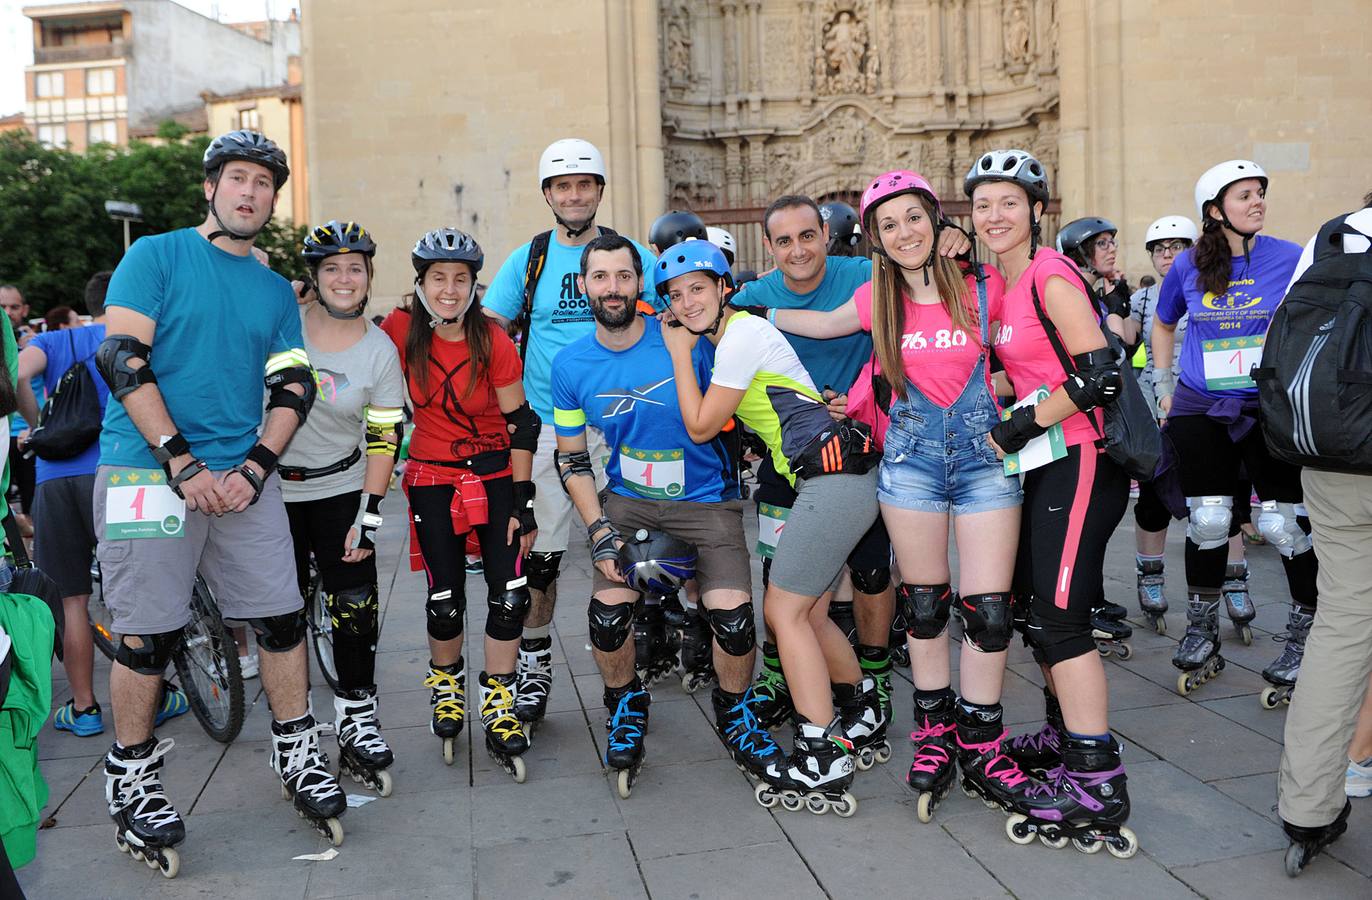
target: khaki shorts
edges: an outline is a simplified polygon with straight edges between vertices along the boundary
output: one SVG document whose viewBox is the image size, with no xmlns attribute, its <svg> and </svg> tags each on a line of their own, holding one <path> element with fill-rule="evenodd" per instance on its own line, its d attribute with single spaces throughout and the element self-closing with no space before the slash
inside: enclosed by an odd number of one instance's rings
<svg viewBox="0 0 1372 900">
<path fill-rule="evenodd" d="M 534 510 L 538 530 L 533 551 L 541 553 L 565 552 L 569 545 L 569 533 L 574 522 L 578 540 L 585 540 L 585 530 L 567 493 L 563 488 L 554 460 L 556 445 L 555 429 L 549 425 L 542 429 L 532 465 L 532 480 L 536 487 Z M 609 454 L 600 430 L 587 428 L 585 434 L 598 490 L 603 489 L 606 482 L 604 467 Z"/>
<path fill-rule="evenodd" d="M 694 545 L 698 554 L 696 577 L 702 594 L 717 589 L 739 590 L 752 597 L 751 563 L 744 535 L 741 500 L 712 503 L 631 498 L 610 493 L 603 496 L 604 514 L 626 538 L 640 528 L 662 531 Z M 593 575 L 593 592 L 625 587 L 606 578 L 597 567 Z"/>
<path fill-rule="evenodd" d="M 189 606 L 197 569 L 204 578 L 225 618 L 242 620 L 287 614 L 304 608 L 297 583 L 292 543 L 278 475 L 269 476 L 258 502 L 239 512 L 218 517 L 188 510 L 182 537 L 106 540 L 106 491 L 109 473 L 118 467 L 100 466 L 97 471 L 93 496 L 93 520 L 98 540 L 96 557 L 100 565 L 104 601 L 112 616 L 112 630 L 119 634 L 150 635 L 180 630 L 191 621 Z"/>
</svg>

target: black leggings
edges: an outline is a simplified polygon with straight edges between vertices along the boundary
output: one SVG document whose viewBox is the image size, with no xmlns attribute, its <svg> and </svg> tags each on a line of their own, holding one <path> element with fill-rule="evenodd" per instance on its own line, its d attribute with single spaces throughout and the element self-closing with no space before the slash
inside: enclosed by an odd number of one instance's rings
<svg viewBox="0 0 1372 900">
<path fill-rule="evenodd" d="M 1092 609 L 1103 596 L 1103 568 L 1108 541 L 1123 517 L 1129 501 L 1129 476 L 1093 444 L 1070 446 L 1066 457 L 1027 473 L 1014 584 L 1017 602 L 1028 601 L 1027 637 L 1039 661 L 1051 665 L 1097 651 L 1090 624 Z"/>
<path fill-rule="evenodd" d="M 360 562 L 350 563 L 342 559 L 346 537 L 356 518 L 362 493 L 358 490 L 316 500 L 285 503 L 294 548 L 297 577 L 302 595 L 307 595 L 309 586 L 309 560 L 312 552 L 335 625 L 333 632 L 333 649 L 340 691 L 372 687 L 374 683 L 376 645 L 379 637 L 379 617 L 375 552 Z M 355 616 L 350 621 L 364 623 L 360 633 L 352 628 L 342 627 L 335 609 L 335 596 L 342 590 L 370 588 L 370 615 L 362 619 Z"/>
<path fill-rule="evenodd" d="M 1173 517 L 1157 492 L 1154 481 L 1139 482 L 1139 495 L 1134 507 L 1135 523 L 1140 530 L 1151 532 L 1165 531 Z M 1252 483 L 1244 477 L 1240 479 L 1233 498 L 1232 521 L 1230 532 L 1231 537 L 1238 534 L 1242 525 L 1251 524 L 1252 520 L 1251 504 Z"/>
<path fill-rule="evenodd" d="M 448 589 L 459 608 L 465 609 L 465 558 L 466 532 L 459 534 L 453 530 L 450 509 L 455 489 L 449 485 L 411 486 L 408 491 L 411 515 L 428 578 L 430 594 Z M 488 503 L 488 523 L 474 528 L 481 550 L 484 577 L 488 587 L 488 598 L 498 597 L 507 590 L 508 584 L 522 575 L 519 537 L 509 544 L 507 537 L 513 506 L 512 477 L 506 476 L 483 481 Z M 488 616 L 485 633 L 497 640 L 507 640 L 503 635 L 491 633 L 492 622 Z"/>
<path fill-rule="evenodd" d="M 1258 496 L 1267 501 L 1297 504 L 1302 502 L 1300 469 L 1271 457 L 1259 427 L 1255 426 L 1237 443 L 1230 438 L 1226 426 L 1204 415 L 1187 415 L 1169 419 L 1168 432 L 1176 450 L 1182 489 L 1187 498 L 1211 496 L 1232 497 L 1240 490 L 1240 469 L 1246 471 Z M 1210 592 L 1221 590 L 1228 555 L 1225 547 L 1202 550 L 1188 536 L 1186 547 L 1186 573 L 1189 589 Z M 1291 558 L 1282 558 L 1292 599 L 1305 606 L 1314 608 L 1317 598 L 1316 580 L 1317 566 L 1314 551 L 1310 549 Z M 1308 519 L 1300 518 L 1301 527 L 1309 535 L 1310 529 Z M 1229 533 L 1238 533 L 1236 516 Z"/>
</svg>

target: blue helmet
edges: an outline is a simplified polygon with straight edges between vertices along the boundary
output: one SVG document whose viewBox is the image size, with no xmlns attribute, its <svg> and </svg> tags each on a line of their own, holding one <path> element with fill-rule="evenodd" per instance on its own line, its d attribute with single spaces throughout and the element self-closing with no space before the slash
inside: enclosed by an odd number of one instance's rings
<svg viewBox="0 0 1372 900">
<path fill-rule="evenodd" d="M 668 283 L 674 278 L 691 272 L 704 271 L 726 279 L 732 287 L 731 269 L 722 251 L 714 244 L 708 241 L 691 239 L 675 245 L 664 251 L 653 267 L 653 280 L 655 291 L 655 307 L 660 311 L 666 307 L 665 299 Z"/>
<path fill-rule="evenodd" d="M 627 586 L 642 593 L 665 595 L 673 593 L 695 576 L 698 556 L 695 546 L 663 532 L 644 529 L 640 529 L 625 541 L 619 552 L 618 569 Z"/>
</svg>

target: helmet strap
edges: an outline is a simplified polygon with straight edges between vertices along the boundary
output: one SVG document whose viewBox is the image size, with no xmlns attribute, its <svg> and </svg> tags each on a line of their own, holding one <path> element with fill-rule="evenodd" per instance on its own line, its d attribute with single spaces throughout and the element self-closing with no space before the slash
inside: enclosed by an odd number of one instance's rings
<svg viewBox="0 0 1372 900">
<path fill-rule="evenodd" d="M 678 321 L 681 326 L 691 333 L 697 336 L 712 336 L 716 334 L 725 314 L 725 311 L 728 306 L 728 301 L 723 291 L 721 291 L 720 303 L 718 312 L 711 325 L 705 329 L 698 331 L 692 329 L 683 322 Z"/>
<path fill-rule="evenodd" d="M 581 228 L 573 228 L 558 214 L 554 213 L 555 220 L 567 233 L 569 237 L 574 238 L 579 237 L 589 231 L 595 224 L 594 217 L 590 220 Z"/>
<path fill-rule="evenodd" d="M 470 307 L 470 296 L 468 305 L 456 317 L 449 319 L 442 318 L 430 304 L 422 288 L 418 277 L 415 284 L 415 295 L 425 310 L 430 316 L 430 327 L 435 329 L 441 326 L 461 323 Z"/>
</svg>

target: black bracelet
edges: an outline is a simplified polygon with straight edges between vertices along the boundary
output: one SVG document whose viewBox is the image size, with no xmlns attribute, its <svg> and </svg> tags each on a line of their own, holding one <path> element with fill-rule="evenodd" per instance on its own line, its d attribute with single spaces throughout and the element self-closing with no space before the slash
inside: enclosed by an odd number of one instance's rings
<svg viewBox="0 0 1372 900">
<path fill-rule="evenodd" d="M 260 443 L 256 443 L 247 454 L 246 461 L 253 461 L 262 469 L 263 479 L 270 475 L 276 468 L 279 455 Z"/>
</svg>

